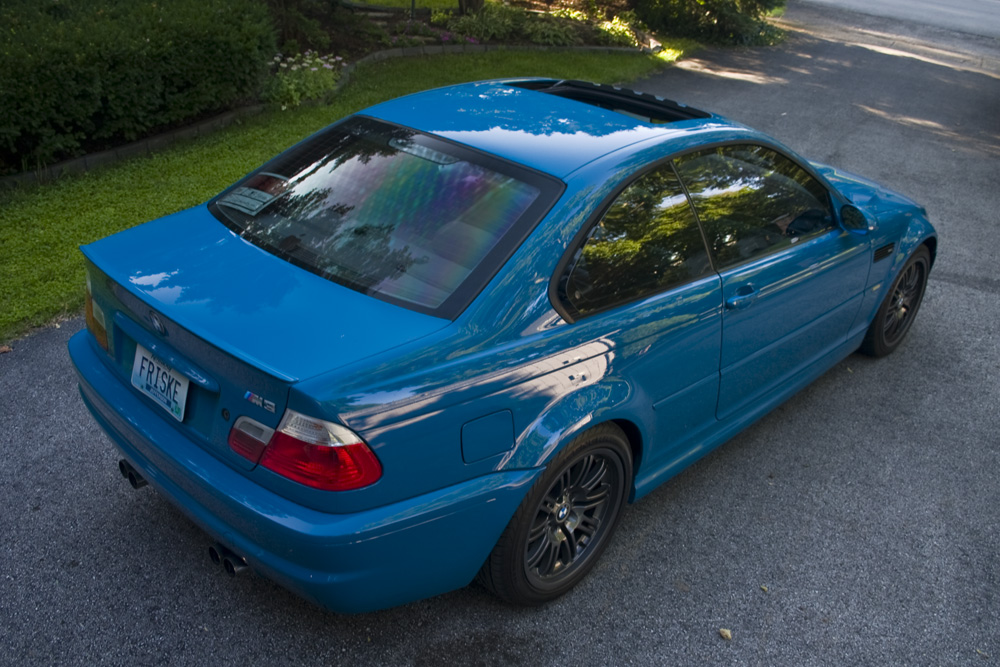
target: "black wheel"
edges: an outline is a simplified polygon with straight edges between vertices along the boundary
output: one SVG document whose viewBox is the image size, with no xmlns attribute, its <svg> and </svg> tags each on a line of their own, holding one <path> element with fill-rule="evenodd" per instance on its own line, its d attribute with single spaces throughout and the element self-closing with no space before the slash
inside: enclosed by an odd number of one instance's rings
<svg viewBox="0 0 1000 667">
<path fill-rule="evenodd" d="M 924 293 L 930 265 L 930 256 L 926 247 L 921 246 L 911 256 L 893 283 L 868 330 L 859 351 L 874 357 L 883 357 L 894 351 L 902 341 L 911 326 L 920 306 Z"/>
<path fill-rule="evenodd" d="M 632 472 L 631 452 L 624 434 L 615 424 L 604 424 L 583 433 L 573 441 L 553 460 L 522 502 L 478 575 L 479 582 L 501 598 L 517 604 L 541 605 L 563 595 L 579 582 L 594 565 L 607 545 L 618 523 L 629 492 Z"/>
</svg>

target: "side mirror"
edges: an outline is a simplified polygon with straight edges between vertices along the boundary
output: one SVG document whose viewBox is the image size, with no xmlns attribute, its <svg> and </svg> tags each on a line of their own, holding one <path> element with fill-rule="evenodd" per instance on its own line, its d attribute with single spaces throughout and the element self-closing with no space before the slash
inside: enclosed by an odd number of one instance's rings
<svg viewBox="0 0 1000 667">
<path fill-rule="evenodd" d="M 876 229 L 876 224 L 875 220 L 867 216 L 858 208 L 849 204 L 842 207 L 841 212 L 841 221 L 843 225 L 848 231 L 859 234 L 865 234 Z"/>
</svg>

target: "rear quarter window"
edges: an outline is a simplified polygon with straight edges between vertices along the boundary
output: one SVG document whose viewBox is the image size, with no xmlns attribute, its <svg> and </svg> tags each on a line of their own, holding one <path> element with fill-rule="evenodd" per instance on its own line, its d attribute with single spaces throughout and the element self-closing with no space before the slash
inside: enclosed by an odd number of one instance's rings
<svg viewBox="0 0 1000 667">
<path fill-rule="evenodd" d="M 585 316 L 658 293 L 707 275 L 712 269 L 702 235 L 680 182 L 671 166 L 664 165 L 640 177 L 622 191 L 590 232 L 560 282 L 560 294 L 563 305 L 573 318 Z"/>
</svg>

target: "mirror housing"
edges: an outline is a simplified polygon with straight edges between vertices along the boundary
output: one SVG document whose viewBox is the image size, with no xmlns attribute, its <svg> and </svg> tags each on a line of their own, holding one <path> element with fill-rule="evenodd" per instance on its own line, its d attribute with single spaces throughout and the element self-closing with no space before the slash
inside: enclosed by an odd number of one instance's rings
<svg viewBox="0 0 1000 667">
<path fill-rule="evenodd" d="M 842 207 L 840 212 L 841 222 L 844 228 L 850 232 L 864 235 L 876 229 L 876 221 L 854 205 L 848 204 Z"/>
</svg>

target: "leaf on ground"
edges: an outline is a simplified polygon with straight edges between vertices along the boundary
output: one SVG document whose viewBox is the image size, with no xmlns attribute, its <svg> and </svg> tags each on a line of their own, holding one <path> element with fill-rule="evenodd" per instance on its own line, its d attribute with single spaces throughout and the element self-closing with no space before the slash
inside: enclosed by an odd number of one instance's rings
<svg viewBox="0 0 1000 667">
<path fill-rule="evenodd" d="M 732 638 L 732 634 L 730 630 L 725 628 L 719 628 L 719 635 L 725 640 L 730 641 Z"/>
<path fill-rule="evenodd" d="M 768 587 L 765 585 L 760 585 L 760 589 L 764 592 L 768 592 Z"/>
<path fill-rule="evenodd" d="M 10 346 L 4 345 L 0 345 L 0 354 L 4 354 L 12 352 L 13 350 Z"/>
</svg>

